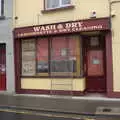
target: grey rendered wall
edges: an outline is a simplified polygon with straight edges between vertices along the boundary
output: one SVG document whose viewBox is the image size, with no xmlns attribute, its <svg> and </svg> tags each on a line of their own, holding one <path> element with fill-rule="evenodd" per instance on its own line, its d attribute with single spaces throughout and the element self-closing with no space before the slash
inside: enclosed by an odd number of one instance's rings
<svg viewBox="0 0 120 120">
<path fill-rule="evenodd" d="M 6 75 L 7 79 L 6 82 L 7 90 L 4 92 L 13 93 L 14 93 L 15 89 L 14 74 L 14 62 L 13 47 L 13 42 L 12 27 L 12 22 L 13 6 L 13 0 L 4 0 L 4 13 L 5 19 L 1 19 L 0 22 L 0 43 L 6 43 Z"/>
</svg>

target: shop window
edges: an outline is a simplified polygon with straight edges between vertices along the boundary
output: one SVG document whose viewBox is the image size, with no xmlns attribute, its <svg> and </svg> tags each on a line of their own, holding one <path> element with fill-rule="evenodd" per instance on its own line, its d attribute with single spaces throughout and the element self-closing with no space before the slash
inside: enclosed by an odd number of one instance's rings
<svg viewBox="0 0 120 120">
<path fill-rule="evenodd" d="M 22 46 L 21 44 L 22 48 L 22 76 L 34 76 L 36 73 L 36 53 L 35 49 L 36 51 L 35 46 L 35 40 L 34 39 L 31 39 L 27 40 L 22 40 Z"/>
<path fill-rule="evenodd" d="M 75 50 L 77 43 L 76 44 L 76 40 L 72 39 L 72 37 L 67 37 L 69 38 L 63 37 L 54 37 L 52 40 L 51 46 L 52 50 L 53 54 L 52 52 L 51 61 L 51 75 L 61 75 L 65 73 L 69 76 L 71 72 L 72 73 L 76 72 L 76 48 Z"/>
<path fill-rule="evenodd" d="M 48 63 L 48 39 L 46 39 L 42 38 L 42 39 L 37 40 L 37 52 L 36 50 L 37 54 L 37 74 L 42 75 L 40 76 L 44 75 L 42 76 L 47 75 L 48 77 L 48 70 L 49 72 Z"/>
<path fill-rule="evenodd" d="M 45 0 L 45 8 L 48 9 L 52 9 L 59 8 L 63 7 L 68 6 L 71 4 L 71 0 Z"/>
<path fill-rule="evenodd" d="M 53 37 L 49 39 L 50 38 L 40 38 L 36 40 L 22 40 L 22 76 L 42 76 L 55 77 L 64 76 L 73 77 L 73 76 L 77 77 L 81 76 L 81 61 L 80 62 L 82 54 L 81 56 L 81 54 L 80 41 L 79 36 L 67 36 L 63 37 Z"/>
</svg>

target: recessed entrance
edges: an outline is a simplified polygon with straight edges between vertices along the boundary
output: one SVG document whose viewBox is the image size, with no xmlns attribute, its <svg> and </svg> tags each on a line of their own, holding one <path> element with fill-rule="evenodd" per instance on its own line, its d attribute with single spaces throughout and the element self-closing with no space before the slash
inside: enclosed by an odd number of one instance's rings
<svg viewBox="0 0 120 120">
<path fill-rule="evenodd" d="M 83 39 L 84 56 L 84 67 L 86 79 L 86 91 L 89 92 L 106 92 L 106 75 L 105 71 L 106 67 L 104 66 L 106 66 L 105 61 L 105 40 L 104 36 L 98 35 L 96 36 L 84 36 Z"/>
</svg>

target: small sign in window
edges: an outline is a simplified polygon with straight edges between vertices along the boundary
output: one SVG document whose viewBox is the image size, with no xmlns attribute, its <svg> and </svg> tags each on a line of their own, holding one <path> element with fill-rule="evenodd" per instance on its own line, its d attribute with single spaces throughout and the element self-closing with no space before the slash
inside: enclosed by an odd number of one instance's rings
<svg viewBox="0 0 120 120">
<path fill-rule="evenodd" d="M 100 60 L 96 59 L 93 59 L 92 62 L 92 64 L 96 64 L 94 65 L 99 64 L 100 64 Z"/>
<path fill-rule="evenodd" d="M 61 51 L 61 56 L 67 56 L 69 51 L 67 48 L 62 48 Z"/>
</svg>

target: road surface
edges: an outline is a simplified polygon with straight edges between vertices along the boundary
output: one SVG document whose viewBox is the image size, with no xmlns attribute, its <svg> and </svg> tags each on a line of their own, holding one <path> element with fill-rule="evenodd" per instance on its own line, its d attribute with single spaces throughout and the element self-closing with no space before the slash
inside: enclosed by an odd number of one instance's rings
<svg viewBox="0 0 120 120">
<path fill-rule="evenodd" d="M 44 112 L 38 111 L 18 109 L 4 108 L 0 108 L 0 120 L 120 120 L 120 116 L 105 116 L 105 115 L 103 116 L 99 115 L 101 116 L 91 115 L 82 115 L 68 114 L 60 113 L 56 112 L 56 113 L 51 112 L 47 112 L 43 111 Z"/>
</svg>

